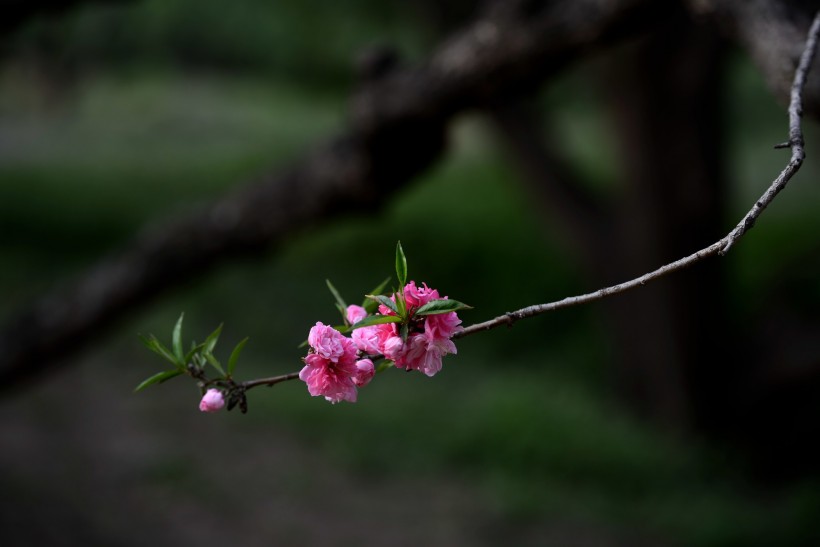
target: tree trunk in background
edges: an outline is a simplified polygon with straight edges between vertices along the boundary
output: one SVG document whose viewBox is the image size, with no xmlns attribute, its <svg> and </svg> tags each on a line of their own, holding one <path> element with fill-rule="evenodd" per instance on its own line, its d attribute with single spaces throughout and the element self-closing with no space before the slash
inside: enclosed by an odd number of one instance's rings
<svg viewBox="0 0 820 547">
<path fill-rule="evenodd" d="M 707 25 L 694 26 L 684 14 L 656 29 L 648 38 L 623 51 L 619 59 L 607 66 L 601 83 L 607 94 L 622 165 L 623 187 L 609 249 L 603 256 L 620 257 L 600 271 L 607 272 L 606 284 L 628 279 L 712 243 L 727 230 L 725 203 L 726 178 L 720 153 L 725 149 L 720 113 L 723 72 L 723 44 Z M 628 403 L 640 414 L 682 430 L 720 428 L 725 412 L 727 391 L 736 379 L 738 356 L 731 353 L 738 347 L 728 337 L 724 261 L 715 259 L 608 302 L 607 309 L 616 349 L 617 372 Z"/>
</svg>

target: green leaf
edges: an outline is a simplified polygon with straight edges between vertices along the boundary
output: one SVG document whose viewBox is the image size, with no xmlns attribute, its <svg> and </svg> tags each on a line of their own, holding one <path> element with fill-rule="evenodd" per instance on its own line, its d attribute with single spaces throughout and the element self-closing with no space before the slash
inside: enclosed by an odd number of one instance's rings
<svg viewBox="0 0 820 547">
<path fill-rule="evenodd" d="M 233 373 L 240 354 L 245 345 L 250 338 L 246 337 L 237 344 L 233 350 L 229 358 L 227 372 L 230 377 Z"/>
<path fill-rule="evenodd" d="M 407 341 L 408 336 L 409 332 L 409 327 L 407 323 L 403 323 L 400 327 L 400 335 L 403 342 L 406 343 Z"/>
<path fill-rule="evenodd" d="M 398 315 L 404 319 L 408 318 L 407 317 L 407 312 L 406 301 L 403 293 L 403 289 L 399 289 L 395 294 L 397 311 Z"/>
<path fill-rule="evenodd" d="M 217 342 L 222 330 L 223 326 L 221 323 L 206 339 L 203 343 L 203 352 L 206 354 L 212 354 L 214 348 Z"/>
<path fill-rule="evenodd" d="M 161 356 L 176 366 L 182 368 L 184 371 L 184 365 L 179 361 L 177 359 L 172 352 L 161 343 L 154 335 L 150 335 L 147 337 L 140 335 L 139 337 L 142 343 L 150 350 Z"/>
<path fill-rule="evenodd" d="M 446 299 L 438 299 L 431 301 L 417 309 L 414 315 L 421 316 L 439 314 L 451 312 L 464 309 L 472 309 L 472 307 L 456 300 Z"/>
<path fill-rule="evenodd" d="M 217 359 L 210 353 L 204 353 L 205 357 L 208 363 L 212 365 L 223 377 L 226 375 L 221 365 Z"/>
<path fill-rule="evenodd" d="M 407 272 L 407 260 L 400 242 L 398 240 L 396 250 L 396 272 L 398 281 L 401 289 L 406 284 Z"/>
<path fill-rule="evenodd" d="M 167 370 L 156 374 L 148 378 L 142 382 L 135 388 L 134 392 L 138 392 L 149 386 L 160 383 L 177 376 L 182 375 L 184 371 L 177 369 Z"/>
<path fill-rule="evenodd" d="M 173 330 L 172 340 L 172 344 L 173 352 L 175 356 L 179 362 L 184 362 L 184 353 L 181 338 L 181 332 L 184 315 L 183 311 L 177 321 Z"/>
<path fill-rule="evenodd" d="M 201 343 L 202 344 L 192 344 L 191 350 L 185 355 L 184 362 L 186 366 L 190 363 L 194 355 L 204 348 L 205 344 Z"/>
<path fill-rule="evenodd" d="M 366 298 L 371 299 L 371 300 L 384 305 L 398 315 L 398 309 L 395 302 L 388 297 L 383 295 L 366 295 Z"/>
<path fill-rule="evenodd" d="M 332 284 L 329 279 L 326 279 L 326 283 L 330 291 L 334 297 L 336 301 L 337 309 L 341 309 L 340 310 L 344 319 L 346 313 L 347 305 L 336 288 Z"/>
<path fill-rule="evenodd" d="M 383 315 L 371 315 L 373 316 L 368 316 L 358 322 L 351 327 L 351 330 L 381 324 L 392 323 L 396 323 L 401 322 L 401 318 L 397 316 Z"/>
<path fill-rule="evenodd" d="M 369 315 L 375 312 L 378 306 L 378 303 L 370 297 L 366 296 L 362 303 L 362 307 L 366 310 Z M 378 286 L 368 293 L 370 295 L 380 295 L 388 285 L 392 277 L 388 277 L 382 282 Z"/>
</svg>

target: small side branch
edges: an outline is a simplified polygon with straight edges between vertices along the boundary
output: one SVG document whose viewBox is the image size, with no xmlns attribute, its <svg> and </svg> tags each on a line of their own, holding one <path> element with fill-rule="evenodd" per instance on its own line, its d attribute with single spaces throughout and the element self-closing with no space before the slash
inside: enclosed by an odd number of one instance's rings
<svg viewBox="0 0 820 547">
<path fill-rule="evenodd" d="M 791 158 L 786 167 L 762 196 L 727 237 L 727 244 L 720 251 L 721 256 L 727 253 L 734 243 L 752 227 L 759 216 L 799 169 L 805 157 L 804 144 L 801 122 L 803 113 L 802 96 L 805 81 L 815 55 L 820 27 L 820 11 L 813 21 L 807 40 L 806 45 L 795 73 L 790 95 L 789 116 L 789 141 L 783 145 L 777 145 L 776 148 L 790 146 L 792 153 Z"/>
</svg>

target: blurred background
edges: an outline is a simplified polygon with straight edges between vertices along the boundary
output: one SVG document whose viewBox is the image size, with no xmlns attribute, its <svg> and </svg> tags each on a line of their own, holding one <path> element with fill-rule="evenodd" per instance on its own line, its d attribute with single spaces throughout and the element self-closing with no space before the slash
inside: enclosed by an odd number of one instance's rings
<svg viewBox="0 0 820 547">
<path fill-rule="evenodd" d="M 181 378 L 135 395 L 132 388 L 163 365 L 138 342 L 137 333 L 154 333 L 167 343 L 178 313 L 185 311 L 185 339 L 201 339 L 224 321 L 218 354 L 225 359 L 233 343 L 251 336 L 236 373 L 242 380 L 299 370 L 302 341 L 313 323 L 337 321 L 326 277 L 353 303 L 392 272 L 394 242 L 402 240 L 412 277 L 476 308 L 460 314 L 466 325 L 633 277 L 715 241 L 729 231 L 785 164 L 788 153 L 770 148 L 785 138 L 788 118 L 744 53 L 725 43 L 710 26 L 681 13 L 648 32 L 576 61 L 531 94 L 461 116 L 448 128 L 446 156 L 368 215 L 347 215 L 300 231 L 275 251 L 225 263 L 185 282 L 99 333 L 88 348 L 28 383 L 5 389 L 0 399 L 0 519 L 5 545 L 691 545 L 696 546 L 817 545 L 820 496 L 815 447 L 820 386 L 820 239 L 817 126 L 807 121 L 808 161 L 789 188 L 731 253 L 636 292 L 463 339 L 435 379 L 388 370 L 359 393 L 359 403 L 334 405 L 308 395 L 301 381 L 249 392 L 250 413 L 200 414 L 195 383 Z M 420 62 L 453 29 L 470 21 L 477 1 L 142 0 L 77 6 L 28 18 L 2 34 L 0 65 L 0 319 L 10 323 L 27 303 L 75 278 L 154 221 L 180 215 L 266 173 L 283 169 L 324 138 L 345 129 L 358 58 L 377 47 L 392 47 L 405 64 Z"/>
</svg>

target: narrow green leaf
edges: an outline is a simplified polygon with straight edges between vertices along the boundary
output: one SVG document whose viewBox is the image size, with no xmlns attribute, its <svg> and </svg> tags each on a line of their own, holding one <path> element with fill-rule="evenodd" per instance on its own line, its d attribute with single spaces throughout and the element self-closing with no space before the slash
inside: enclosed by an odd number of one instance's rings
<svg viewBox="0 0 820 547">
<path fill-rule="evenodd" d="M 438 299 L 431 301 L 417 309 L 415 313 L 416 316 L 422 316 L 446 313 L 466 309 L 472 309 L 472 307 L 456 300 L 446 299 Z"/>
<path fill-rule="evenodd" d="M 175 356 L 179 362 L 184 362 L 184 354 L 181 337 L 181 332 L 184 316 L 184 311 L 179 317 L 177 321 L 173 330 L 172 339 L 172 344 L 173 352 Z"/>
<path fill-rule="evenodd" d="M 406 343 L 407 341 L 408 336 L 409 332 L 409 328 L 407 323 L 403 323 L 400 327 L 400 335 L 403 342 Z"/>
<path fill-rule="evenodd" d="M 184 362 L 186 366 L 190 363 L 194 355 L 202 349 L 206 345 L 203 343 L 199 344 L 192 344 L 191 350 L 185 355 Z"/>
<path fill-rule="evenodd" d="M 212 365 L 223 377 L 226 375 L 221 365 L 217 359 L 210 353 L 205 353 L 205 357 L 208 363 Z"/>
<path fill-rule="evenodd" d="M 351 331 L 359 328 L 381 324 L 392 323 L 396 323 L 401 322 L 401 318 L 397 316 L 383 315 L 371 315 L 373 316 L 368 316 L 358 322 L 351 327 Z"/>
<path fill-rule="evenodd" d="M 309 341 L 308 340 L 304 340 L 302 343 L 297 346 L 297 349 L 301 349 L 308 346 L 309 345 Z"/>
<path fill-rule="evenodd" d="M 407 312 L 406 301 L 403 293 L 403 289 L 401 289 L 395 293 L 397 312 L 399 316 L 403 319 L 407 319 Z"/>
<path fill-rule="evenodd" d="M 228 376 L 232 376 L 237 362 L 242 350 L 249 339 L 250 338 L 246 337 L 237 344 L 233 350 L 229 358 L 227 370 Z"/>
<path fill-rule="evenodd" d="M 398 309 L 395 302 L 388 297 L 384 295 L 366 295 L 366 298 L 371 299 L 371 300 L 384 305 L 392 311 L 398 315 Z"/>
<path fill-rule="evenodd" d="M 184 365 L 176 359 L 172 352 L 161 343 L 154 335 L 150 335 L 147 337 L 140 335 L 141 342 L 150 350 L 156 353 L 173 364 L 178 367 L 183 367 Z"/>
<path fill-rule="evenodd" d="M 135 388 L 134 392 L 138 392 L 149 386 L 160 383 L 184 373 L 178 369 L 174 369 L 172 370 L 167 370 L 156 374 L 148 378 L 142 382 Z"/>
<path fill-rule="evenodd" d="M 205 354 L 211 354 L 217 342 L 224 324 L 220 324 L 206 339 L 203 343 L 203 350 Z"/>
<path fill-rule="evenodd" d="M 326 279 L 326 283 L 330 291 L 336 300 L 337 308 L 341 308 L 343 317 L 345 316 L 346 308 L 347 310 L 347 305 L 336 288 L 332 284 L 329 279 Z"/>
<path fill-rule="evenodd" d="M 401 289 L 406 284 L 407 274 L 407 260 L 400 242 L 398 240 L 396 250 L 396 272 L 398 281 Z"/>
<path fill-rule="evenodd" d="M 371 298 L 366 296 L 362 303 L 362 307 L 366 310 L 368 314 L 374 313 L 377 308 L 378 304 L 376 301 Z M 388 285 L 392 277 L 388 277 L 378 285 L 378 286 L 368 293 L 370 295 L 380 295 Z"/>
</svg>

